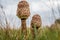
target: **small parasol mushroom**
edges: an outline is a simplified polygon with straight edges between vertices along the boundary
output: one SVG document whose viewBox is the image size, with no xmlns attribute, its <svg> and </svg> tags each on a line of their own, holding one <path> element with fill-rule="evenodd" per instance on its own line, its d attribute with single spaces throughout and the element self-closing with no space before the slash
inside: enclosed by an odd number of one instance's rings
<svg viewBox="0 0 60 40">
<path fill-rule="evenodd" d="M 35 32 L 36 34 L 35 29 L 36 27 L 36 32 L 41 26 L 42 22 L 41 21 L 41 17 L 37 14 L 36 14 L 32 17 L 31 24 L 31 30 L 33 38 L 35 37 Z"/>
</svg>

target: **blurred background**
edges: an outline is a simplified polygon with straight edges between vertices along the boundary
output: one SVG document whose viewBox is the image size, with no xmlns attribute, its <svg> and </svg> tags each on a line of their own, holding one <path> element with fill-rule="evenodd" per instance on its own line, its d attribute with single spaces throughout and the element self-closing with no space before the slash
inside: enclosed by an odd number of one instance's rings
<svg viewBox="0 0 60 40">
<path fill-rule="evenodd" d="M 60 18 L 60 0 L 25 0 L 29 3 L 30 7 L 30 11 L 31 15 L 30 16 L 27 20 L 26 23 L 27 23 L 27 27 L 30 27 L 30 23 L 33 15 L 35 14 L 39 14 L 41 16 L 42 22 L 42 26 L 47 26 L 45 25 L 52 26 L 50 25 L 54 24 L 55 20 Z M 0 25 L 4 27 L 6 26 L 6 22 L 7 23 L 11 26 L 12 29 L 13 27 L 17 28 L 21 26 L 21 21 L 16 15 L 17 6 L 19 2 L 20 1 L 22 0 L 0 0 Z"/>
</svg>

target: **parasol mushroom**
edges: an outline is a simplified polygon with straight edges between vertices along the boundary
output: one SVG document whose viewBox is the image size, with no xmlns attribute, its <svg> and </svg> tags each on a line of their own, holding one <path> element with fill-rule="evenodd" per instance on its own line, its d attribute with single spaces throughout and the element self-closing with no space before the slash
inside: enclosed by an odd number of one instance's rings
<svg viewBox="0 0 60 40">
<path fill-rule="evenodd" d="M 34 28 L 36 28 L 36 32 L 41 26 L 42 22 L 41 21 L 41 17 L 37 14 L 36 14 L 32 17 L 31 24 L 31 30 L 33 38 L 35 37 L 35 33 L 36 33 Z"/>
<path fill-rule="evenodd" d="M 21 20 L 21 28 L 23 33 L 26 33 L 27 30 L 26 25 L 26 20 L 30 15 L 30 11 L 28 2 L 24 0 L 23 0 L 18 3 L 17 14 L 18 18 L 22 19 Z"/>
</svg>

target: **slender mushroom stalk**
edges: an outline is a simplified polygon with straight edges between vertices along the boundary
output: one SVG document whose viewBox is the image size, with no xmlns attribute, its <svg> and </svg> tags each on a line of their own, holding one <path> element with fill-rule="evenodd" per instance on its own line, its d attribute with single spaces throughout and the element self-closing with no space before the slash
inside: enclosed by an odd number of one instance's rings
<svg viewBox="0 0 60 40">
<path fill-rule="evenodd" d="M 17 15 L 21 20 L 21 25 L 22 33 L 26 34 L 27 32 L 26 23 L 26 19 L 30 16 L 30 12 L 29 5 L 27 2 L 28 1 L 23 0 L 19 2 L 18 5 L 17 11 Z"/>
<path fill-rule="evenodd" d="M 36 33 L 34 29 L 35 28 L 36 28 L 36 32 L 41 26 L 42 22 L 41 21 L 41 17 L 37 14 L 36 14 L 32 17 L 31 24 L 31 30 L 33 38 L 35 37 L 35 33 Z"/>
<path fill-rule="evenodd" d="M 21 31 L 27 35 L 26 32 L 27 34 L 26 22 L 26 20 L 21 20 L 22 24 L 21 23 L 22 28 L 21 26 L 22 30 Z"/>
</svg>

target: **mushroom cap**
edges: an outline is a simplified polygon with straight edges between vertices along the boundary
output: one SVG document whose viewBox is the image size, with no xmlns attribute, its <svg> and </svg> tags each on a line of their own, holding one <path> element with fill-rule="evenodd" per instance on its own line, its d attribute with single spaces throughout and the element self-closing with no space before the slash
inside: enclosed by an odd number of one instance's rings
<svg viewBox="0 0 60 40">
<path fill-rule="evenodd" d="M 31 26 L 32 28 L 36 27 L 37 29 L 41 26 L 42 22 L 41 21 L 41 17 L 37 14 L 33 16 L 31 22 Z"/>
<path fill-rule="evenodd" d="M 26 1 L 23 1 L 19 2 L 17 10 L 17 16 L 22 19 L 26 19 L 30 16 L 30 12 L 29 5 Z"/>
<path fill-rule="evenodd" d="M 60 25 L 60 19 L 56 19 L 55 22 L 55 23 L 59 23 Z"/>
</svg>

